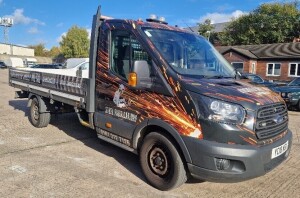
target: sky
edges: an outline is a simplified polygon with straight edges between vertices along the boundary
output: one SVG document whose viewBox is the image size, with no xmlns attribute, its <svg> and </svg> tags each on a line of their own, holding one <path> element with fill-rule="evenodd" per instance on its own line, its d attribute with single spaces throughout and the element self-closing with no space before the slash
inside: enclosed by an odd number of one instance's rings
<svg viewBox="0 0 300 198">
<path fill-rule="evenodd" d="M 101 11 L 103 15 L 109 16 L 114 18 L 129 19 L 138 19 L 140 18 L 144 20 L 152 14 L 165 17 L 167 22 L 171 25 L 177 25 L 181 27 L 194 26 L 198 23 L 210 18 L 213 23 L 225 22 L 229 21 L 233 17 L 237 17 L 248 13 L 264 3 L 277 2 L 282 2 L 279 0 L 276 1 L 252 0 L 157 0 L 80 0 L 0 0 L 0 17 L 10 17 L 14 19 L 14 25 L 9 30 L 9 43 L 25 46 L 43 43 L 47 50 L 54 46 L 58 46 L 62 36 L 74 25 L 87 29 L 87 31 L 91 31 L 92 16 L 97 11 L 97 6 L 101 5 Z M 0 42 L 3 43 L 4 39 L 3 27 L 1 27 L 0 34 Z"/>
</svg>

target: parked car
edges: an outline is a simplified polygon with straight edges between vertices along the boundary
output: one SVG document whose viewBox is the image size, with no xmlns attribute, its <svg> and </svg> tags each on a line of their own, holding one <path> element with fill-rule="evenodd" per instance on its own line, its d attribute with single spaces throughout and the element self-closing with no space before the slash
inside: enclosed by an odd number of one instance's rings
<svg viewBox="0 0 300 198">
<path fill-rule="evenodd" d="M 26 58 L 24 59 L 23 60 L 24 66 L 27 67 L 32 67 L 36 65 L 37 63 L 37 59 L 35 58 Z"/>
<path fill-rule="evenodd" d="M 55 64 L 38 64 L 33 66 L 30 68 L 34 68 L 47 69 L 59 69 L 62 67 Z"/>
<path fill-rule="evenodd" d="M 4 62 L 0 61 L 0 69 L 4 69 L 8 67 L 7 66 Z"/>
<path fill-rule="evenodd" d="M 63 64 L 63 68 L 66 69 L 70 69 L 78 66 L 79 65 L 83 64 L 81 63 L 89 62 L 89 58 L 70 58 Z"/>
<path fill-rule="evenodd" d="M 300 77 L 298 77 L 293 80 L 285 86 L 279 86 L 272 88 L 275 92 L 279 93 L 281 96 L 285 101 L 289 109 L 291 109 L 295 107 L 299 110 L 300 110 Z"/>
<path fill-rule="evenodd" d="M 256 74 L 248 73 L 243 73 L 241 76 L 241 78 L 245 78 L 251 80 L 253 83 L 261 85 L 268 87 L 271 87 L 277 85 L 273 83 L 265 80 L 263 78 Z"/>
<path fill-rule="evenodd" d="M 22 59 L 23 58 L 11 57 L 6 59 L 5 58 L 4 62 L 8 67 L 19 68 L 20 68 L 24 67 L 24 63 Z"/>
</svg>

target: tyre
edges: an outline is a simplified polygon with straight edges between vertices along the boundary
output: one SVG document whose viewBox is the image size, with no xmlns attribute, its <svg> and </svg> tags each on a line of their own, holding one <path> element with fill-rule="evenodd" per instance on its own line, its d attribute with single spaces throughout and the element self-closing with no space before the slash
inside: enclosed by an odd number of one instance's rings
<svg viewBox="0 0 300 198">
<path fill-rule="evenodd" d="M 166 137 L 156 132 L 152 132 L 146 136 L 141 147 L 140 152 L 140 161 L 143 172 L 146 178 L 151 185 L 160 190 L 169 190 L 178 187 L 187 181 L 187 176 L 185 168 L 182 159 L 177 150 L 174 144 Z"/>
<path fill-rule="evenodd" d="M 31 103 L 30 110 L 29 121 L 30 119 L 31 124 L 37 128 L 41 128 L 45 127 L 49 124 L 51 116 L 49 112 L 44 113 L 40 113 L 40 105 L 37 98 L 33 98 Z"/>
<path fill-rule="evenodd" d="M 297 108 L 300 112 L 300 99 L 298 102 Z"/>
</svg>

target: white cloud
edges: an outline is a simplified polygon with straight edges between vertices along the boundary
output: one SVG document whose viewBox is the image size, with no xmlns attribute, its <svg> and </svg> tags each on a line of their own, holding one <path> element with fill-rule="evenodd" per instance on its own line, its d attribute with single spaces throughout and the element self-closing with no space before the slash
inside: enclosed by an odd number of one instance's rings
<svg viewBox="0 0 300 198">
<path fill-rule="evenodd" d="M 206 15 L 202 16 L 198 19 L 191 19 L 187 22 L 192 23 L 201 23 L 205 21 L 206 19 L 210 19 L 214 25 L 214 23 L 230 22 L 233 18 L 237 18 L 243 15 L 249 14 L 246 12 L 244 12 L 240 10 L 236 10 L 236 11 L 226 14 L 228 13 L 217 13 L 219 12 L 211 13 L 207 13 Z"/>
<path fill-rule="evenodd" d="M 27 32 L 31 34 L 36 34 L 40 32 L 37 27 L 31 27 Z"/>
<path fill-rule="evenodd" d="M 13 14 L 5 16 L 3 17 L 8 17 L 13 19 L 14 20 L 14 24 L 24 24 L 26 25 L 34 23 L 33 24 L 41 25 L 45 25 L 45 23 L 37 19 L 31 18 L 24 15 L 24 9 L 16 9 L 13 13 Z"/>
<path fill-rule="evenodd" d="M 65 36 L 66 36 L 67 32 L 65 32 L 61 34 L 56 40 L 58 43 L 62 41 L 62 37 Z"/>
</svg>

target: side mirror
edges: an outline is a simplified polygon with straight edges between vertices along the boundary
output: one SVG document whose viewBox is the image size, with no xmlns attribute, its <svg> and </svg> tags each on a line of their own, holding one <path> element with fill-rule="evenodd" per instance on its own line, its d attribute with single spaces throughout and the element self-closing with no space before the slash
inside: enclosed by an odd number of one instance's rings
<svg viewBox="0 0 300 198">
<path fill-rule="evenodd" d="M 152 81 L 150 75 L 150 69 L 148 64 L 147 61 L 141 60 L 137 61 L 134 61 L 133 69 L 129 76 L 128 82 L 130 86 L 140 88 L 151 88 L 152 86 Z"/>
</svg>

